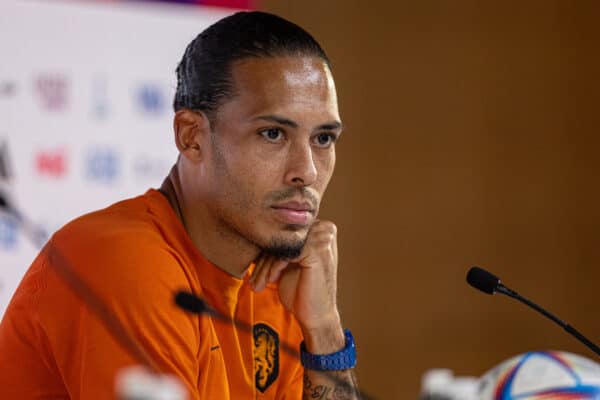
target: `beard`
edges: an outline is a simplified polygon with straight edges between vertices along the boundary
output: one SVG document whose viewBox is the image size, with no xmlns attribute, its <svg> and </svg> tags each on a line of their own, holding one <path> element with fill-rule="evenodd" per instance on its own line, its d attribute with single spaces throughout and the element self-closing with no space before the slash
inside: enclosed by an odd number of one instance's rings
<svg viewBox="0 0 600 400">
<path fill-rule="evenodd" d="M 300 240 L 290 241 L 286 241 L 279 239 L 273 239 L 270 240 L 266 246 L 260 246 L 261 250 L 263 253 L 274 257 L 278 259 L 294 259 L 300 256 L 301 253 L 305 244 L 306 239 Z"/>
</svg>

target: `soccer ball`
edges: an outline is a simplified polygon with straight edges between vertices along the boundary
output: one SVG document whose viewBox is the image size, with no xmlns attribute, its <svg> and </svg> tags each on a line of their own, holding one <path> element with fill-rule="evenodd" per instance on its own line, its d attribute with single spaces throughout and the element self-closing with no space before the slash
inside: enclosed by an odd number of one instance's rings
<svg viewBox="0 0 600 400">
<path fill-rule="evenodd" d="M 511 358 L 503 362 L 482 376 L 477 391 L 476 399 L 485 400 L 552 400 L 556 399 L 585 400 L 600 400 L 600 364 L 581 356 L 566 352 L 558 351 L 538 351 L 525 353 Z"/>
</svg>

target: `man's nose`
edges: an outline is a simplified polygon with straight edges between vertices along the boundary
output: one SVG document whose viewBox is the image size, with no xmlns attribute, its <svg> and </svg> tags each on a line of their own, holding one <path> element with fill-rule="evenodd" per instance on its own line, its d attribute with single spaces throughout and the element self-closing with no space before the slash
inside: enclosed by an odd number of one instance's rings
<svg viewBox="0 0 600 400">
<path fill-rule="evenodd" d="M 285 179 L 287 184 L 294 186 L 309 186 L 315 183 L 317 176 L 317 170 L 313 155 L 313 151 L 310 143 L 299 143 L 291 146 L 288 158 L 287 170 Z"/>
</svg>

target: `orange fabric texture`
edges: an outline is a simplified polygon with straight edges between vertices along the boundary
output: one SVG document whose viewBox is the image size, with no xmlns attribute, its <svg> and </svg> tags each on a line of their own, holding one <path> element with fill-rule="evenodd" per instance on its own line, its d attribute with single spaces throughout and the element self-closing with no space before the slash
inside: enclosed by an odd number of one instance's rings
<svg viewBox="0 0 600 400">
<path fill-rule="evenodd" d="M 155 190 L 79 218 L 58 231 L 34 261 L 15 293 L 0 325 L 0 399 L 114 399 L 115 374 L 123 367 L 135 364 L 134 358 L 113 337 L 97 317 L 59 276 L 51 263 L 58 262 L 57 252 L 95 293 L 141 345 L 161 371 L 177 375 L 188 388 L 191 399 L 301 399 L 303 370 L 298 360 L 280 347 L 284 342 L 297 349 L 302 339 L 298 323 L 279 301 L 276 285 L 270 285 L 260 293 L 251 292 L 247 276 L 242 279 L 235 278 L 208 262 L 195 247 L 165 197 Z M 176 307 L 173 300 L 175 291 L 188 290 L 204 298 L 219 312 L 253 326 L 251 332 L 228 323 L 186 313 Z"/>
</svg>

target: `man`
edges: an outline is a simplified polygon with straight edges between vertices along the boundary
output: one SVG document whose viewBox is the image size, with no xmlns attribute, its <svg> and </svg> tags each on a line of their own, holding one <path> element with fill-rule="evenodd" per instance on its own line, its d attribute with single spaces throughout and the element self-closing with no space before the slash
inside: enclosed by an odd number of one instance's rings
<svg viewBox="0 0 600 400">
<path fill-rule="evenodd" d="M 327 57 L 315 40 L 298 26 L 268 13 L 238 13 L 213 24 L 190 43 L 177 69 L 178 83 L 174 106 L 175 143 L 181 155 L 161 188 L 74 220 L 56 233 L 37 257 L 16 292 L 0 326 L 0 398 L 36 399 L 41 398 L 101 399 L 112 398 L 115 373 L 139 360 L 125 340 L 130 337 L 157 371 L 176 375 L 186 386 L 192 399 L 241 399 L 356 398 L 353 381 L 354 349 L 351 334 L 343 332 L 336 303 L 337 246 L 335 224 L 317 218 L 320 200 L 334 171 L 335 143 L 342 131 L 333 79 Z M 185 313 L 173 304 L 173 295 L 181 288 L 204 298 L 225 320 Z M 81 291 L 82 286 L 102 304 L 93 308 Z M 289 346 L 300 350 L 302 362 L 288 350 Z M 123 326 L 125 333 L 114 335 L 116 325 Z"/>
</svg>

